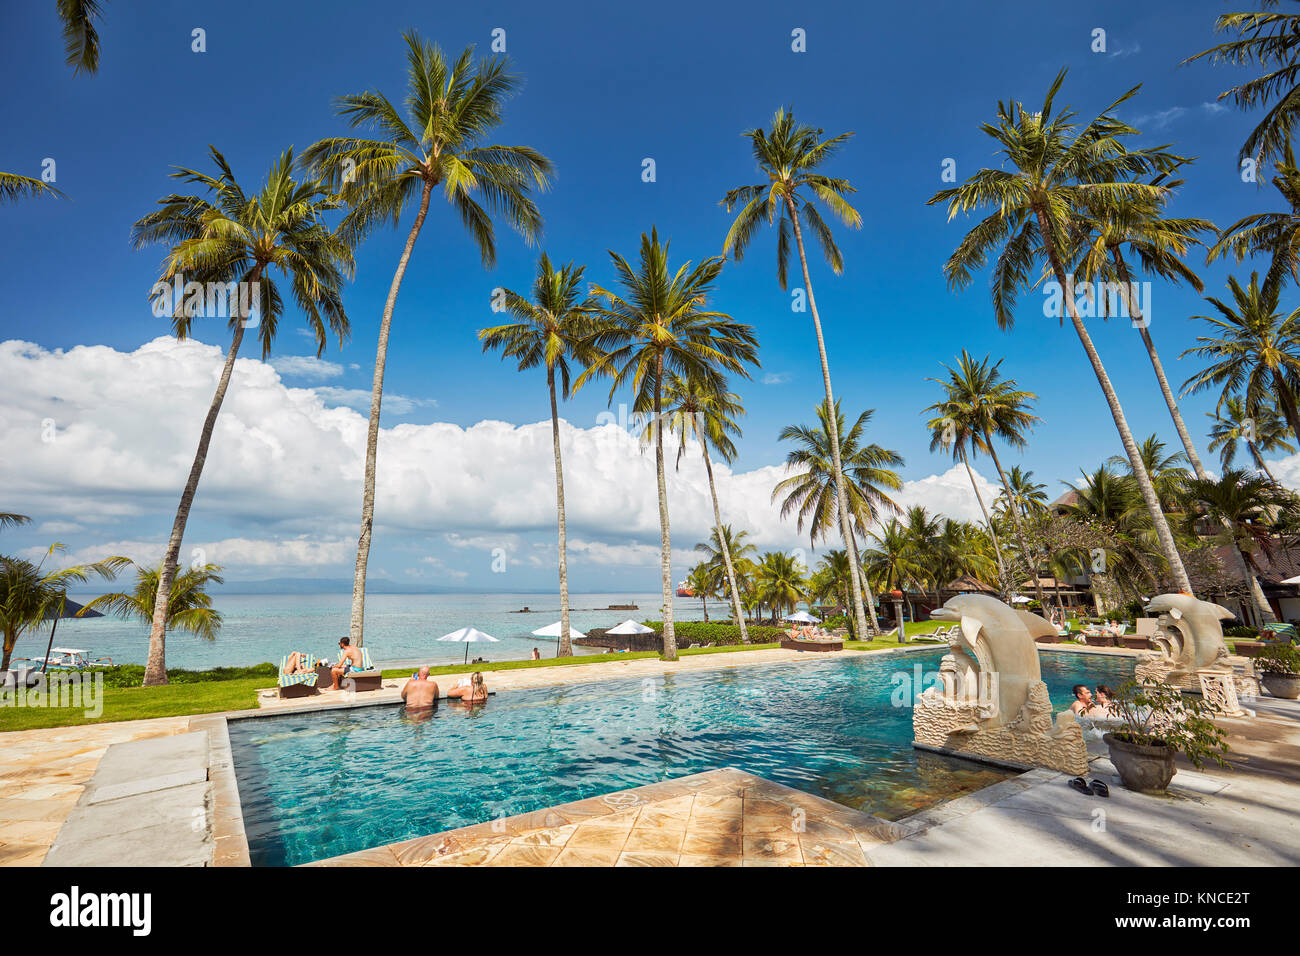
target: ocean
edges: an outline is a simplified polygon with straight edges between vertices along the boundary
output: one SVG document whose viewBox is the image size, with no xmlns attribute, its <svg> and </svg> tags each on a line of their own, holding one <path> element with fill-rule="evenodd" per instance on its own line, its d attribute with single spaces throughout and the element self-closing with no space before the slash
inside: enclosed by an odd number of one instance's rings
<svg viewBox="0 0 1300 956">
<path fill-rule="evenodd" d="M 376 662 L 460 663 L 465 656 L 465 644 L 438 643 L 436 638 L 469 624 L 500 640 L 469 645 L 469 656 L 496 661 L 528 658 L 536 646 L 543 657 L 555 656 L 556 640 L 534 637 L 529 633 L 559 620 L 559 594 L 377 594 L 366 597 L 365 644 Z M 168 632 L 166 658 L 169 667 L 200 669 L 218 666 L 247 666 L 268 661 L 276 663 L 287 653 L 297 649 L 332 659 L 337 655 L 337 639 L 348 634 L 352 594 L 215 594 L 214 605 L 225 617 L 219 636 L 210 642 L 182 632 Z M 94 619 L 69 619 L 58 622 L 54 645 L 88 650 L 91 657 L 111 657 L 114 663 L 145 663 L 148 650 L 148 625 L 107 616 Z M 571 594 L 571 626 L 580 630 L 612 626 L 630 618 L 639 621 L 659 618 L 660 594 Z M 43 657 L 50 633 L 44 629 L 26 632 L 15 645 L 14 657 Z M 677 598 L 674 602 L 675 620 L 701 620 L 703 616 L 699 599 Z M 725 604 L 710 602 L 709 617 L 727 617 Z M 638 604 L 637 611 L 596 610 L 614 604 Z M 600 653 L 602 649 L 574 646 L 575 654 Z M 89 596 L 78 594 L 75 598 L 85 604 Z"/>
</svg>

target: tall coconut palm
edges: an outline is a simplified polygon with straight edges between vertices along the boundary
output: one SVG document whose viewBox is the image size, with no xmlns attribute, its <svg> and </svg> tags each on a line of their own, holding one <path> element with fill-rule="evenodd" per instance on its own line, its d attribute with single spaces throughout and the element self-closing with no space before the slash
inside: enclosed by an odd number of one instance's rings
<svg viewBox="0 0 1300 956">
<path fill-rule="evenodd" d="M 1197 393 L 1213 386 L 1221 390 L 1221 398 L 1240 394 L 1248 407 L 1254 408 L 1274 399 L 1294 434 L 1300 434 L 1300 417 L 1294 385 L 1300 373 L 1300 308 L 1287 312 L 1280 310 L 1280 283 L 1267 281 L 1261 286 L 1258 273 L 1252 273 L 1249 285 L 1244 288 L 1235 277 L 1229 277 L 1228 284 L 1233 300 L 1231 304 L 1212 297 L 1205 298 L 1218 312 L 1218 316 L 1196 316 L 1211 325 L 1211 334 L 1196 337 L 1201 344 L 1184 352 L 1183 356 L 1194 355 L 1211 363 L 1208 367 L 1188 378 L 1183 387 L 1183 393 Z"/>
<path fill-rule="evenodd" d="M 717 595 L 719 581 L 715 573 L 706 563 L 702 562 L 690 569 L 685 579 L 686 586 L 694 592 L 694 596 L 701 600 L 703 619 L 706 624 L 709 620 L 706 600 Z"/>
<path fill-rule="evenodd" d="M 765 552 L 755 571 L 755 584 L 760 600 L 772 610 L 772 624 L 777 623 L 786 609 L 793 611 L 804 597 L 807 586 L 807 569 L 793 555 L 783 552 Z"/>
<path fill-rule="evenodd" d="M 168 630 L 181 630 L 208 640 L 216 639 L 223 622 L 223 615 L 212 606 L 212 597 L 206 590 L 209 585 L 224 583 L 219 566 L 212 563 L 179 571 L 174 579 L 170 594 L 166 622 Z M 86 607 L 151 624 L 157 596 L 160 568 L 136 565 L 136 587 L 130 592 L 115 592 L 98 597 L 88 603 Z"/>
<path fill-rule="evenodd" d="M 941 515 L 931 515 L 924 506 L 916 505 L 908 508 L 902 518 L 903 529 L 910 543 L 918 588 L 923 591 L 929 586 L 934 586 L 937 599 L 940 588 L 946 581 L 940 580 L 943 576 L 942 561 L 939 553 L 943 519 Z"/>
<path fill-rule="evenodd" d="M 339 191 L 350 208 L 339 230 L 354 245 L 376 228 L 390 223 L 396 229 L 404 212 L 415 211 L 385 302 L 378 338 L 367 437 L 362 509 L 350 623 L 350 640 L 355 647 L 364 643 L 364 606 L 367 566 L 372 537 L 378 439 L 388 344 L 396 301 L 412 252 L 426 219 L 433 190 L 439 186 L 476 244 L 485 269 L 495 266 L 496 246 L 492 215 L 500 215 L 531 244 L 540 233 L 543 221 L 530 192 L 547 188 L 553 171 L 551 161 L 530 147 L 497 145 L 485 141 L 502 122 L 504 105 L 520 85 L 504 57 L 491 57 L 475 63 L 471 46 L 450 63 L 441 49 L 422 40 L 414 30 L 403 34 L 407 46 L 408 88 L 404 113 L 378 90 L 339 97 L 336 110 L 354 127 L 376 129 L 379 138 L 333 137 L 316 143 L 303 154 L 303 161 Z"/>
<path fill-rule="evenodd" d="M 1104 465 L 1090 473 L 1084 473 L 1081 485 L 1063 482 L 1075 495 L 1075 501 L 1063 508 L 1068 516 L 1082 523 L 1103 526 L 1109 533 L 1109 546 L 1105 548 L 1104 570 L 1093 572 L 1104 575 L 1134 597 L 1147 593 L 1159 585 L 1158 564 L 1161 559 L 1158 540 L 1154 539 L 1149 516 L 1135 481 L 1130 475 L 1118 475 L 1108 465 Z"/>
<path fill-rule="evenodd" d="M 99 37 L 94 21 L 102 18 L 102 0 L 58 0 L 57 11 L 62 24 L 62 31 L 65 43 L 65 64 L 74 68 L 74 75 L 83 70 L 90 74 L 96 73 L 99 65 L 100 47 Z"/>
<path fill-rule="evenodd" d="M 1265 281 L 1282 282 L 1288 275 L 1300 284 L 1300 170 L 1297 166 L 1291 146 L 1287 141 L 1282 160 L 1275 165 L 1276 174 L 1271 181 L 1289 205 L 1288 211 L 1256 214 L 1244 217 L 1225 229 L 1208 251 L 1207 258 L 1209 262 L 1230 256 L 1239 264 L 1249 256 L 1266 255 L 1271 259 Z"/>
<path fill-rule="evenodd" d="M 767 176 L 767 182 L 729 190 L 721 203 L 728 212 L 739 209 L 724 242 L 724 253 L 741 262 L 749 243 L 762 224 L 778 221 L 777 276 L 781 289 L 787 288 L 791 236 L 798 252 L 808 309 L 811 315 L 820 359 L 827 409 L 835 405 L 823 333 L 812 285 L 802 227 L 806 226 L 813 234 L 834 274 L 843 272 L 843 257 L 814 200 L 820 200 L 838 220 L 852 228 L 861 228 L 861 216 L 845 197 L 857 190 L 845 179 L 830 177 L 818 171 L 854 135 L 850 132 L 823 140 L 823 130 L 796 122 L 792 110 L 778 109 L 768 132 L 758 128 L 744 132 L 760 171 Z M 853 614 L 858 634 L 867 634 L 857 549 L 852 532 L 837 420 L 828 417 L 832 471 L 840 530 L 851 556 Z"/>
<path fill-rule="evenodd" d="M 666 376 L 663 392 L 664 412 L 663 426 L 680 439 L 677 457 L 677 468 L 686 451 L 689 438 L 693 437 L 700 445 L 709 486 L 716 528 L 723 526 L 709 448 L 713 446 L 721 459 L 729 463 L 735 460 L 736 452 L 733 436 L 740 437 L 741 431 L 734 419 L 745 413 L 737 395 L 726 391 L 725 380 L 710 384 L 695 376 L 686 376 L 673 373 Z M 740 629 L 742 643 L 750 643 L 728 540 L 724 536 L 716 539 L 721 550 L 722 566 L 722 580 L 731 599 L 733 613 Z"/>
<path fill-rule="evenodd" d="M 870 532 L 869 538 L 876 546 L 865 549 L 863 556 L 863 564 L 869 580 L 880 590 L 898 590 L 906 592 L 909 586 L 915 585 L 919 588 L 923 572 L 916 562 L 916 553 L 913 542 L 904 525 L 896 518 L 890 518 L 876 531 Z"/>
<path fill-rule="evenodd" d="M 45 570 L 44 562 L 55 553 L 63 550 L 63 545 L 56 543 L 49 548 L 40 563 L 0 554 L 0 672 L 8 669 L 13 650 L 19 637 L 25 632 L 61 616 L 66 602 L 68 588 L 75 584 L 84 583 L 94 575 L 110 581 L 129 560 L 123 557 L 113 557 L 97 562 L 79 565 L 57 570 Z"/>
<path fill-rule="evenodd" d="M 729 372 L 748 378 L 747 364 L 757 365 L 757 340 L 751 327 L 706 306 L 724 262 L 721 257 L 711 257 L 694 266 L 688 261 L 674 272 L 669 269 L 669 243 L 661 243 L 654 228 L 650 234 L 642 234 L 638 266 L 634 267 L 621 255 L 609 252 L 622 294 L 594 284 L 596 329 L 590 340 L 594 363 L 578 378 L 579 385 L 591 375 L 612 375 L 610 401 L 622 385 L 631 386 L 635 396 L 633 407 L 639 412 L 652 414 L 655 423 L 664 422 L 663 389 L 667 376 L 673 373 L 696 379 L 712 392 L 725 393 L 724 375 Z M 672 614 L 671 548 L 662 427 L 654 428 L 654 437 L 661 537 L 661 570 L 664 658 L 675 661 L 677 649 Z"/>
<path fill-rule="evenodd" d="M 949 219 L 982 207 L 990 211 L 966 236 L 943 267 L 951 287 L 964 288 L 993 255 L 992 297 L 998 325 L 1010 329 L 1017 294 L 1037 284 L 1040 265 L 1062 291 L 1073 289 L 1066 272 L 1081 217 L 1130 197 L 1157 199 L 1168 187 L 1135 180 L 1174 171 L 1182 160 L 1159 148 L 1128 150 L 1122 140 L 1139 132 L 1113 117 L 1113 111 L 1138 92 L 1135 86 L 1080 129 L 1070 108 L 1054 114 L 1054 101 L 1066 74 L 1062 71 L 1052 84 L 1039 111 L 1031 111 L 1018 102 L 999 103 L 996 121 L 981 127 L 998 145 L 1007 162 L 1003 168 L 983 168 L 961 185 L 938 192 L 928 203 L 947 203 Z M 1142 470 L 1137 448 L 1118 397 L 1070 293 L 1061 299 L 1106 399 L 1177 589 L 1189 594 L 1193 589 L 1148 475 Z"/>
<path fill-rule="evenodd" d="M 1240 151 L 1240 158 L 1257 157 L 1261 162 L 1280 154 L 1286 147 L 1300 108 L 1300 15 L 1256 11 L 1228 13 L 1218 16 L 1215 25 L 1216 32 L 1237 30 L 1237 37 L 1194 55 L 1183 62 L 1188 63 L 1208 57 L 1212 63 L 1241 67 L 1258 66 L 1264 70 L 1263 74 L 1224 91 L 1217 99 L 1231 98 L 1241 110 L 1248 110 L 1258 106 L 1269 106 L 1265 115 L 1248 136 Z M 1274 6 L 1277 0 L 1262 0 L 1265 5 Z"/>
<path fill-rule="evenodd" d="M 1178 510 L 1188 482 L 1193 476 L 1187 472 L 1187 458 L 1183 452 L 1166 453 L 1167 445 L 1154 434 L 1144 439 L 1139 446 L 1139 455 L 1146 471 L 1152 481 L 1163 510 L 1168 513 Z M 1115 455 L 1108 458 L 1108 465 L 1113 468 L 1126 469 L 1131 478 L 1132 470 L 1126 456 Z"/>
<path fill-rule="evenodd" d="M 862 444 L 864 433 L 874 414 L 874 408 L 859 414 L 852 428 L 846 429 L 844 415 L 837 400 L 833 417 L 828 412 L 828 406 L 824 401 L 817 406 L 818 426 L 791 425 L 782 429 L 778 440 L 794 442 L 796 447 L 786 454 L 786 465 L 793 473 L 777 483 L 772 492 L 772 501 L 782 498 L 781 517 L 797 514 L 797 529 L 801 532 L 807 528 L 812 548 L 829 536 L 839 512 L 837 493 L 841 485 L 835 481 L 835 442 L 838 435 L 839 461 L 848 497 L 850 553 L 851 563 L 859 553 L 854 528 L 864 535 L 881 513 L 896 513 L 899 508 L 886 492 L 901 490 L 902 480 L 894 469 L 905 463 L 899 454 L 876 443 Z M 877 612 L 871 588 L 863 588 L 871 628 L 878 630 Z M 850 584 L 854 578 L 853 568 L 849 568 Z"/>
<path fill-rule="evenodd" d="M 260 192 L 248 195 L 237 181 L 224 156 L 214 147 L 209 147 L 217 175 L 179 167 L 173 177 L 202 187 L 211 196 L 170 194 L 157 201 L 160 208 L 139 219 L 132 228 L 135 248 L 162 243 L 170 247 L 159 282 L 167 286 L 176 281 L 218 284 L 228 289 L 231 342 L 201 432 L 196 452 L 180 501 L 161 566 L 144 685 L 166 684 L 165 639 L 167 613 L 183 535 L 245 330 L 254 321 L 263 359 L 270 353 L 285 301 L 276 282 L 277 273 L 286 279 L 321 353 L 331 331 L 341 344 L 350 330 L 340 294 L 344 280 L 354 270 L 351 246 L 325 225 L 324 214 L 338 203 L 317 181 L 293 179 L 293 150 L 284 152 L 272 167 Z M 178 339 L 188 338 L 199 312 L 193 299 L 173 302 L 172 325 Z"/>
<path fill-rule="evenodd" d="M 1084 234 L 1076 239 L 1081 250 L 1073 272 L 1083 283 L 1108 282 L 1118 295 L 1140 337 L 1187 458 L 1198 478 L 1207 477 L 1150 334 L 1150 315 L 1144 316 L 1133 293 L 1137 286 L 1128 261 L 1135 258 L 1144 273 L 1158 276 L 1174 284 L 1185 281 L 1199 293 L 1204 290 L 1202 280 L 1182 261 L 1191 247 L 1201 243 L 1201 235 L 1216 232 L 1213 222 L 1201 219 L 1161 217 L 1161 210 L 1181 182 L 1158 177 L 1152 183 L 1165 189 L 1157 196 L 1108 197 L 1094 204 L 1085 199 L 1085 214 L 1078 219 Z M 1100 304 L 1104 315 L 1113 305 L 1107 296 Z M 1180 163 L 1190 162 L 1175 156 Z"/>
<path fill-rule="evenodd" d="M 847 608 L 851 606 L 851 577 L 849 567 L 850 558 L 847 549 L 830 549 L 824 553 L 816 570 L 821 584 L 817 596 L 820 600 L 831 596 L 840 607 Z"/>
<path fill-rule="evenodd" d="M 30 523 L 32 519 L 28 516 L 16 513 L 0 512 L 0 529 L 8 527 L 16 527 Z"/>
<path fill-rule="evenodd" d="M 1229 543 L 1242 559 L 1239 564 L 1261 624 L 1277 621 L 1258 581 L 1258 563 L 1254 554 L 1260 550 L 1267 554 L 1272 550 L 1271 528 L 1277 509 L 1293 507 L 1292 497 L 1282 492 L 1264 477 L 1241 469 L 1227 469 L 1220 479 L 1196 479 L 1188 483 L 1185 494 L 1193 507 L 1203 510 L 1208 517 L 1221 523 L 1230 531 Z"/>
<path fill-rule="evenodd" d="M 960 454 L 975 488 L 973 475 L 970 471 L 969 457 L 981 452 L 989 455 L 995 466 L 1006 498 L 1011 500 L 1012 492 L 996 450 L 995 439 L 1000 439 L 1014 448 L 1024 448 L 1028 431 L 1039 418 L 1030 412 L 1036 394 L 1016 388 L 1015 379 L 1004 379 L 1000 371 L 1001 360 L 994 362 L 987 356 L 977 363 L 964 348 L 955 367 L 945 366 L 949 376 L 945 380 L 933 379 L 943 390 L 943 399 L 925 409 L 934 416 L 927 425 L 932 431 L 931 449 L 951 447 L 955 458 Z M 1019 509 L 1008 510 L 1027 571 L 1032 577 L 1040 606 L 1044 602 L 1036 564 L 1025 541 Z M 992 534 L 991 518 L 984 512 Z"/>
<path fill-rule="evenodd" d="M 1007 475 L 1007 490 L 994 501 L 994 513 L 1014 507 L 1020 515 L 1025 517 L 1045 509 L 1048 502 L 1046 491 L 1046 485 L 1033 480 L 1033 472 L 1016 465 L 1011 468 Z"/>
<path fill-rule="evenodd" d="M 505 357 L 516 359 L 519 371 L 545 367 L 550 406 L 556 481 L 561 629 L 557 653 L 563 657 L 572 656 L 567 565 L 565 503 L 556 381 L 558 373 L 561 398 L 567 400 L 570 394 L 571 374 L 570 361 L 584 362 L 586 339 L 592 329 L 587 310 L 591 304 L 581 291 L 584 269 L 571 263 L 556 271 L 547 255 L 542 253 L 529 300 L 510 290 L 504 290 L 504 308 L 519 322 L 481 330 L 479 335 L 484 351 L 500 349 Z"/>
<path fill-rule="evenodd" d="M 753 563 L 749 556 L 757 554 L 757 548 L 746 540 L 750 534 L 744 530 L 734 531 L 730 525 L 722 524 L 712 527 L 709 540 L 695 544 L 695 550 L 705 555 L 704 561 L 719 578 L 725 579 L 727 575 L 727 559 L 723 555 L 729 556 L 732 576 L 736 585 L 736 592 L 739 596 L 742 614 L 738 621 L 745 621 L 744 609 L 749 606 L 745 600 L 749 577 L 752 573 Z M 747 621 L 742 630 L 743 640 L 748 640 Z"/>
<path fill-rule="evenodd" d="M 1296 448 L 1290 442 L 1291 433 L 1274 405 L 1266 402 L 1248 412 L 1245 404 L 1239 396 L 1227 395 L 1216 411 L 1206 413 L 1212 420 L 1209 448 L 1210 452 L 1219 451 L 1221 466 L 1226 470 L 1233 466 L 1238 448 L 1238 442 L 1245 442 L 1255 466 L 1267 476 L 1270 482 L 1276 485 L 1276 480 L 1263 457 L 1264 453 L 1279 451 L 1294 455 Z"/>
</svg>

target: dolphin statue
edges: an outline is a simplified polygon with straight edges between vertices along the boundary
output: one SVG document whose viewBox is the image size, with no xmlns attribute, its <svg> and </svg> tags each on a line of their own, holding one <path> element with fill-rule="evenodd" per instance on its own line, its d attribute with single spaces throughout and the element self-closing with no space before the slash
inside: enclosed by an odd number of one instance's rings
<svg viewBox="0 0 1300 956">
<path fill-rule="evenodd" d="M 997 674 L 998 715 L 994 723 L 1003 724 L 1015 720 L 1028 700 L 1031 686 L 1041 681 L 1038 652 L 1029 628 L 1016 610 L 987 594 L 956 595 L 930 614 L 933 619 L 958 622 L 958 635 L 949 641 L 954 650 L 962 652 L 976 669 Z"/>
<path fill-rule="evenodd" d="M 1221 621 L 1232 619 L 1236 616 L 1225 607 L 1198 599 L 1186 594 L 1167 593 L 1153 597 L 1144 609 L 1147 613 L 1167 614 L 1175 621 L 1183 637 L 1182 648 L 1175 661 L 1179 670 L 1195 671 L 1214 664 L 1219 658 L 1229 655 L 1223 637 Z"/>
</svg>

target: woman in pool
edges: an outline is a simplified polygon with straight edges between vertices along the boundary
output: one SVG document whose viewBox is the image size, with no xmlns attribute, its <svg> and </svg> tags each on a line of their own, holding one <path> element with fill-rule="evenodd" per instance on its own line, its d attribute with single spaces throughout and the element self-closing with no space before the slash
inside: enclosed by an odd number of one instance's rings
<svg viewBox="0 0 1300 956">
<path fill-rule="evenodd" d="M 483 677 L 481 672 L 474 672 L 468 681 L 462 681 L 447 691 L 447 698 L 459 698 L 462 702 L 469 703 L 485 702 L 488 695 Z"/>
<path fill-rule="evenodd" d="M 1108 717 L 1113 716 L 1112 712 L 1113 692 L 1108 685 L 1100 684 L 1096 686 L 1093 706 L 1086 712 L 1086 716 L 1093 717 Z"/>
</svg>

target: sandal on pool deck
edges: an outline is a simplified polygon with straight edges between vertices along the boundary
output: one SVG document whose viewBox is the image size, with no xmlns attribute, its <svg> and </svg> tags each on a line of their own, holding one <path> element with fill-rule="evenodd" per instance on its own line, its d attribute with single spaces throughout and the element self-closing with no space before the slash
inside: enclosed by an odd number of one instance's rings
<svg viewBox="0 0 1300 956">
<path fill-rule="evenodd" d="M 1091 792 L 1097 796 L 1105 798 L 1109 798 L 1109 790 L 1107 784 L 1100 780 L 1094 779 L 1090 785 Z"/>
<path fill-rule="evenodd" d="M 1072 788 L 1085 795 L 1092 795 L 1093 792 L 1082 777 L 1075 777 L 1068 782 Z"/>
</svg>

